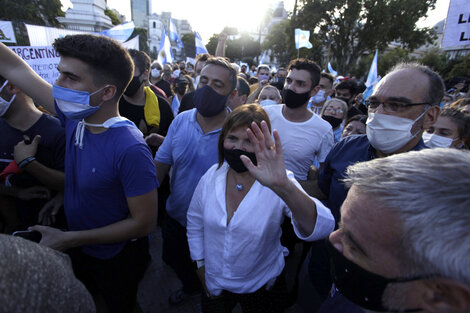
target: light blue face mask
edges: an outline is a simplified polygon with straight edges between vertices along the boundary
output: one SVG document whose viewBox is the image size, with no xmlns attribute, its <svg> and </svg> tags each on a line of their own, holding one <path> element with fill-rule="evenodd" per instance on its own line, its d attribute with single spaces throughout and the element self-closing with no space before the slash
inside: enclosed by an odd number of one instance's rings
<svg viewBox="0 0 470 313">
<path fill-rule="evenodd" d="M 14 100 L 16 96 L 16 94 L 8 101 L 6 100 L 1 97 L 0 98 L 0 117 L 2 117 L 6 112 L 9 108 L 11 104 Z M 0 93 L 1 93 L 8 82 L 8 80 L 6 80 L 2 86 L 0 88 Z"/>
<path fill-rule="evenodd" d="M 109 86 L 107 85 L 90 94 L 89 92 L 85 91 L 80 91 L 58 86 L 54 84 L 53 87 L 53 97 L 56 102 L 57 106 L 60 110 L 68 119 L 75 120 L 80 120 L 85 118 L 91 115 L 100 109 L 101 104 L 96 106 L 90 106 L 90 96 L 91 96 L 99 92 Z"/>
</svg>

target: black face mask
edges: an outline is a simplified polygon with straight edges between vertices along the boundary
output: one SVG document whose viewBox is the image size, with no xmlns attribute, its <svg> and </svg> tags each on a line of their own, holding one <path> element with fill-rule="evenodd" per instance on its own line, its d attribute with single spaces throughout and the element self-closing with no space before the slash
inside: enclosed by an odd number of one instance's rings
<svg viewBox="0 0 470 313">
<path fill-rule="evenodd" d="M 322 118 L 329 123 L 332 127 L 334 129 L 340 125 L 342 121 L 342 119 L 337 118 L 333 116 L 329 116 L 323 115 Z"/>
<path fill-rule="evenodd" d="M 131 97 L 135 95 L 142 84 L 144 82 L 140 81 L 139 76 L 134 76 L 124 93 L 126 96 Z"/>
<path fill-rule="evenodd" d="M 285 83 L 286 77 L 278 77 L 277 81 L 278 83 L 278 85 L 283 86 Z"/>
<path fill-rule="evenodd" d="M 202 116 L 207 117 L 211 117 L 216 115 L 225 109 L 228 98 L 228 95 L 224 96 L 217 93 L 214 89 L 207 85 L 206 86 L 197 89 L 194 94 L 194 103 L 197 110 Z"/>
<path fill-rule="evenodd" d="M 240 158 L 241 155 L 244 155 L 248 157 L 254 165 L 257 165 L 257 162 L 255 153 L 251 152 L 244 151 L 239 149 L 225 149 L 224 147 L 224 157 L 230 167 L 238 173 L 242 173 L 247 171 L 248 170 Z"/>
<path fill-rule="evenodd" d="M 430 277 L 426 276 L 407 278 L 398 278 L 390 279 L 368 271 L 362 268 L 349 260 L 333 246 L 327 237 L 326 244 L 330 256 L 331 268 L 331 273 L 335 285 L 339 292 L 349 300 L 362 308 L 379 312 L 416 312 L 423 309 L 394 310 L 388 309 L 383 306 L 382 301 L 383 294 L 388 284 L 395 283 L 408 282 Z"/>
<path fill-rule="evenodd" d="M 291 108 L 295 108 L 299 107 L 303 105 L 309 100 L 310 96 L 310 91 L 303 93 L 299 94 L 289 89 L 284 89 L 283 91 L 283 95 L 284 101 L 287 107 Z"/>
</svg>

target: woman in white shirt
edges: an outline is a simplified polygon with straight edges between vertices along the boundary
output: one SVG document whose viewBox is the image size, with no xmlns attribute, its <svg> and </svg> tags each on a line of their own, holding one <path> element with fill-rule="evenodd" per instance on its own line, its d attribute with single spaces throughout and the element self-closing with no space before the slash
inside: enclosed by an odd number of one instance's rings
<svg viewBox="0 0 470 313">
<path fill-rule="evenodd" d="M 253 104 L 240 106 L 231 113 L 224 123 L 218 142 L 219 163 L 211 167 L 200 180 L 193 196 L 187 215 L 187 234 L 192 259 L 196 261 L 198 266 L 198 274 L 206 291 L 203 295 L 202 306 L 203 312 L 230 312 L 239 301 L 244 312 L 283 312 L 286 293 L 285 281 L 282 276 L 284 265 L 284 257 L 287 251 L 280 243 L 281 230 L 280 226 L 285 216 L 292 216 L 294 230 L 299 238 L 311 241 L 324 238 L 334 229 L 334 220 L 329 210 L 317 200 L 308 196 L 294 178 L 293 174 L 285 170 L 281 141 L 276 130 L 271 137 L 269 117 L 260 106 Z"/>
</svg>

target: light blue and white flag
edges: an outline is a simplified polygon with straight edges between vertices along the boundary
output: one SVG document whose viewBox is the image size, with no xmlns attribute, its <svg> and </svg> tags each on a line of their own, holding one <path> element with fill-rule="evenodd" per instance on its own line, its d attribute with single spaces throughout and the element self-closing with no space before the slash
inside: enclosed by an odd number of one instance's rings
<svg viewBox="0 0 470 313">
<path fill-rule="evenodd" d="M 333 76 L 337 76 L 337 72 L 333 69 L 330 62 L 328 62 L 328 68 L 329 74 L 330 72 Z"/>
<path fill-rule="evenodd" d="M 264 52 L 259 62 L 260 66 L 262 64 L 264 64 L 266 58 L 267 52 L 268 51 L 264 51 Z"/>
<path fill-rule="evenodd" d="M 134 22 L 130 21 L 116 26 L 101 32 L 98 34 L 103 35 L 109 37 L 118 41 L 122 43 L 128 40 L 132 34 L 135 28 Z"/>
<path fill-rule="evenodd" d="M 172 19 L 173 18 L 170 18 L 169 35 L 170 40 L 171 40 L 177 44 L 178 49 L 180 49 L 184 48 L 184 46 L 181 39 L 178 34 L 177 31 L 176 27 Z"/>
<path fill-rule="evenodd" d="M 295 31 L 295 41 L 296 49 L 299 49 L 303 47 L 310 49 L 312 48 L 312 44 L 309 42 L 310 32 L 311 31 L 306 30 L 302 30 L 298 28 L 296 28 Z"/>
<path fill-rule="evenodd" d="M 364 101 L 368 100 L 368 98 L 372 95 L 374 87 L 376 86 L 381 79 L 380 75 L 379 77 L 377 77 L 375 81 L 373 81 L 371 85 L 367 86 L 366 90 L 363 93 L 362 101 L 364 102 Z"/>
<path fill-rule="evenodd" d="M 196 56 L 200 54 L 207 53 L 208 53 L 208 51 L 203 43 L 201 38 L 197 32 L 195 32 L 195 50 Z"/>
<path fill-rule="evenodd" d="M 372 85 L 377 79 L 378 74 L 377 69 L 378 53 L 378 49 L 376 49 L 375 55 L 371 65 L 367 79 L 367 80 L 365 83 L 366 87 L 368 87 Z"/>
<path fill-rule="evenodd" d="M 171 63 L 173 60 L 170 41 L 167 35 L 166 36 L 166 32 L 165 28 L 163 28 L 160 43 L 160 47 L 157 60 L 161 64 Z"/>
</svg>

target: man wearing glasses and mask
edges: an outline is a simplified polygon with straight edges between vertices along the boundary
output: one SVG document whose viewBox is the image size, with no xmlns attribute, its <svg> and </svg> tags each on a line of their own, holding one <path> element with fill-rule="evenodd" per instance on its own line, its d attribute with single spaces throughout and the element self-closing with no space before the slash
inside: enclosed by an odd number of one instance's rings
<svg viewBox="0 0 470 313">
<path fill-rule="evenodd" d="M 340 208 L 347 194 L 349 189 L 343 182 L 347 166 L 356 163 L 414 150 L 420 150 L 425 148 L 422 138 L 422 132 L 436 122 L 439 112 L 439 105 L 444 93 L 444 85 L 440 76 L 425 66 L 417 64 L 399 64 L 388 73 L 380 82 L 366 104 L 368 108 L 368 117 L 366 129 L 366 135 L 350 136 L 335 145 L 326 158 L 318 179 L 318 187 L 325 194 L 327 201 L 327 205 L 331 210 L 337 223 L 340 221 Z M 309 267 L 309 275 L 318 293 L 324 299 L 328 293 L 331 285 L 328 256 L 323 242 L 314 242 Z"/>
</svg>

